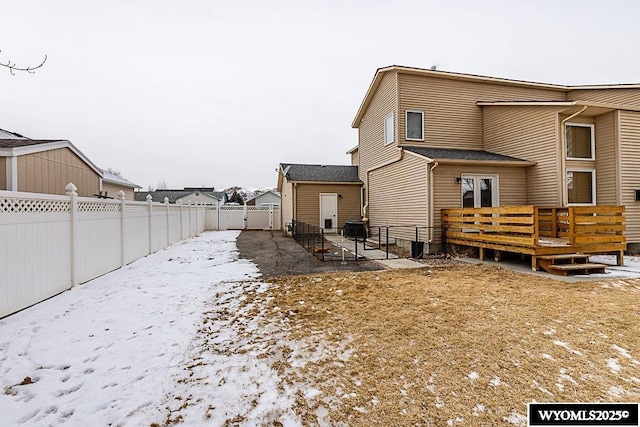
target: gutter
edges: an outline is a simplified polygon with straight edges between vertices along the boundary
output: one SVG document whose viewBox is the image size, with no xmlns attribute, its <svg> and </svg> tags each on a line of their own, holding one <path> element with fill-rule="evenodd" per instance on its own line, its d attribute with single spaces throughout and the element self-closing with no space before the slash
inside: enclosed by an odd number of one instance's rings
<svg viewBox="0 0 640 427">
<path fill-rule="evenodd" d="M 362 209 L 362 216 L 363 216 L 362 220 L 366 223 L 368 223 L 367 212 L 368 207 L 369 203 L 369 174 L 374 171 L 383 167 L 390 165 L 399 161 L 403 159 L 404 153 L 404 149 L 399 147 L 395 147 L 399 150 L 398 157 L 389 161 L 383 163 L 375 166 L 367 170 L 365 174 L 366 198 L 365 204 Z"/>
<path fill-rule="evenodd" d="M 562 176 L 561 178 L 562 186 L 561 190 L 562 198 L 562 206 L 568 206 L 567 182 L 566 173 L 566 137 L 565 124 L 570 120 L 585 112 L 589 106 L 584 106 L 581 110 L 569 116 L 561 121 L 561 172 Z"/>
<path fill-rule="evenodd" d="M 430 253 L 430 246 L 433 241 L 433 225 L 435 216 L 434 199 L 434 175 L 433 171 L 439 165 L 438 161 L 433 161 L 427 164 L 434 164 L 429 169 L 429 212 L 427 225 L 428 227 L 428 233 L 427 252 Z"/>
</svg>

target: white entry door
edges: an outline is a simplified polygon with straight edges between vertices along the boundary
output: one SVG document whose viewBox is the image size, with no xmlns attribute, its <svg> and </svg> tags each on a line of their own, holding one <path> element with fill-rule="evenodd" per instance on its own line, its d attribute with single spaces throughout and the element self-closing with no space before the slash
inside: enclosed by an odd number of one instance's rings
<svg viewBox="0 0 640 427">
<path fill-rule="evenodd" d="M 337 209 L 337 200 L 338 198 L 336 193 L 320 193 L 320 227 L 325 229 L 326 232 L 336 232 L 339 226 L 338 224 Z"/>
<path fill-rule="evenodd" d="M 499 206 L 498 185 L 498 175 L 472 175 L 462 174 L 462 208 L 494 207 Z"/>
</svg>

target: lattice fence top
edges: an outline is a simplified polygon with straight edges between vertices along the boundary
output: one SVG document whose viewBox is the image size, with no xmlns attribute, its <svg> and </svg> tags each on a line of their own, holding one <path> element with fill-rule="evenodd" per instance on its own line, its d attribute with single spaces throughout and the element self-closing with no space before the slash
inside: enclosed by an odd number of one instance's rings
<svg viewBox="0 0 640 427">
<path fill-rule="evenodd" d="M 15 198 L 0 198 L 0 213 L 66 213 L 70 212 L 70 201 L 48 200 L 35 200 Z"/>
<path fill-rule="evenodd" d="M 95 202 L 78 202 L 78 212 L 120 212 L 120 205 L 117 203 L 112 203 L 97 201 Z"/>
</svg>

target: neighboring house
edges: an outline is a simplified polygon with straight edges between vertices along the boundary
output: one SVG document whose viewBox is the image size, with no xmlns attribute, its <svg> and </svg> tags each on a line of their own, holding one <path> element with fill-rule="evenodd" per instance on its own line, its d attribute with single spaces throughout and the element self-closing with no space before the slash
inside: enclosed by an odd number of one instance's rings
<svg viewBox="0 0 640 427">
<path fill-rule="evenodd" d="M 227 203 L 227 196 L 225 192 L 221 191 L 215 191 L 214 187 L 208 188 L 187 187 L 181 190 L 169 189 L 158 190 L 150 192 L 146 191 L 139 191 L 135 193 L 135 201 L 146 201 L 147 195 L 151 195 L 153 201 L 163 203 L 166 197 L 170 203 L 195 204 L 215 205 Z"/>
<path fill-rule="evenodd" d="M 347 220 L 360 220 L 361 216 L 360 194 L 362 183 L 358 176 L 358 169 L 354 166 L 329 165 L 289 164 L 282 163 L 279 167 L 277 190 L 281 193 L 281 220 L 284 225 L 283 230 L 295 219 L 312 225 L 330 229 L 342 228 Z"/>
<path fill-rule="evenodd" d="M 440 213 L 443 208 L 521 205 L 556 207 L 583 205 L 624 205 L 626 209 L 626 236 L 631 250 L 640 248 L 640 91 L 640 85 L 569 86 L 519 81 L 390 65 L 377 71 L 352 124 L 358 131 L 358 145 L 348 152 L 363 184 L 363 214 L 370 226 L 389 225 L 414 225 L 430 227 L 429 239 L 437 251 L 440 241 Z"/>
<path fill-rule="evenodd" d="M 275 191 L 272 190 L 265 193 L 259 195 L 251 199 L 247 200 L 246 205 L 250 206 L 254 206 L 269 205 L 279 206 L 281 202 L 281 195 Z"/>
<path fill-rule="evenodd" d="M 0 129 L 0 190 L 17 191 L 50 194 L 65 194 L 65 187 L 70 182 L 77 186 L 77 195 L 89 197 L 104 195 L 104 191 L 110 192 L 114 189 L 124 190 L 128 199 L 133 200 L 133 188 L 140 188 L 135 184 L 120 178 L 116 181 L 112 176 L 98 167 L 68 140 L 34 140 L 15 133 Z"/>
<path fill-rule="evenodd" d="M 100 191 L 103 197 L 110 198 L 117 198 L 118 192 L 122 190 L 124 192 L 126 200 L 134 200 L 134 193 L 135 189 L 140 189 L 141 187 L 119 176 L 105 170 L 101 169 L 101 189 Z"/>
</svg>

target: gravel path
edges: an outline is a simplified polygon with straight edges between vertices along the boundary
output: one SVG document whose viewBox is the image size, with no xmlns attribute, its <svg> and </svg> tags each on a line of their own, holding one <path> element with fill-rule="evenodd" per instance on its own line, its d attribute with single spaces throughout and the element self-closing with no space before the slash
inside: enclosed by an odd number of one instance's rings
<svg viewBox="0 0 640 427">
<path fill-rule="evenodd" d="M 237 243 L 241 258 L 248 259 L 255 263 L 265 278 L 273 277 L 320 273 L 343 271 L 367 271 L 382 270 L 382 266 L 370 261 L 353 261 L 343 264 L 339 261 L 332 261 L 322 262 L 306 251 L 290 237 L 283 236 L 280 231 L 243 231 L 238 238 Z"/>
</svg>

